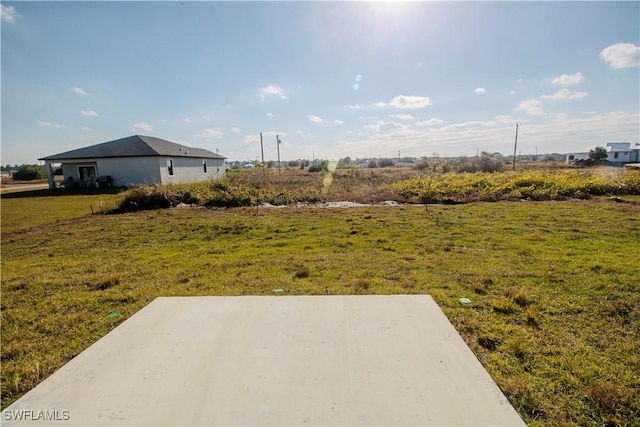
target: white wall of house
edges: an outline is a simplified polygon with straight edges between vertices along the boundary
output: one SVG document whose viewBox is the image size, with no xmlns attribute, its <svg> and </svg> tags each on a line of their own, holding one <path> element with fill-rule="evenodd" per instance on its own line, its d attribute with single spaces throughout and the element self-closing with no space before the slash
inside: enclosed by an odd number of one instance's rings
<svg viewBox="0 0 640 427">
<path fill-rule="evenodd" d="M 115 158 L 108 158 L 100 159 L 98 174 L 100 176 L 112 176 L 112 185 L 116 187 L 123 187 L 141 184 L 151 184 L 160 182 L 161 178 L 157 164 L 157 157 L 119 157 Z"/>
<path fill-rule="evenodd" d="M 586 152 L 582 153 L 571 153 L 567 154 L 566 163 L 570 163 L 574 161 L 582 160 L 586 160 L 589 159 L 589 152 Z"/>
<path fill-rule="evenodd" d="M 160 175 L 158 170 L 156 157 L 120 157 L 116 158 L 107 158 L 75 160 L 62 162 L 63 176 L 67 179 L 70 177 L 77 181 L 80 177 L 78 168 L 82 166 L 96 166 L 96 177 L 103 176 L 112 176 L 112 185 L 116 187 L 126 186 L 130 186 L 138 184 L 150 184 L 154 182 L 160 182 Z"/>
<path fill-rule="evenodd" d="M 224 176 L 226 165 L 223 159 L 210 159 L 186 157 L 159 157 L 158 163 L 160 174 L 160 182 L 165 183 L 180 183 L 193 182 L 220 178 Z M 173 175 L 169 175 L 169 170 L 167 160 L 173 161 Z M 206 160 L 206 173 L 203 163 Z"/>
<path fill-rule="evenodd" d="M 72 176 L 75 181 L 80 181 L 79 168 L 83 166 L 95 167 L 96 177 L 105 176 L 111 176 L 113 187 L 125 187 L 142 184 L 165 183 L 186 183 L 220 178 L 224 176 L 227 166 L 224 159 L 209 159 L 185 157 L 171 157 L 151 156 L 147 157 L 124 157 L 64 160 L 60 160 L 65 180 Z M 169 175 L 167 163 L 167 159 L 171 159 L 173 163 L 173 176 Z M 50 187 L 54 188 L 53 181 L 50 177 Z M 206 172 L 202 162 L 206 160 Z"/>
<path fill-rule="evenodd" d="M 607 160 L 610 162 L 615 163 L 628 163 L 634 160 L 631 156 L 632 155 L 632 151 L 614 151 L 606 153 L 608 154 Z"/>
</svg>

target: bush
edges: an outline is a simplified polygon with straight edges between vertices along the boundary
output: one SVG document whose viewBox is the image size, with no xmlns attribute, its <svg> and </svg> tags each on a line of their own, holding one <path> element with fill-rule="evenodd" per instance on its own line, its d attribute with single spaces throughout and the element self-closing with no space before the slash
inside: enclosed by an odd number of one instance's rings
<svg viewBox="0 0 640 427">
<path fill-rule="evenodd" d="M 12 176 L 14 180 L 23 181 L 27 181 L 41 179 L 46 179 L 47 175 L 44 166 L 32 165 L 23 165 L 15 172 L 14 172 Z"/>
<path fill-rule="evenodd" d="M 179 201 L 175 194 L 170 190 L 169 186 L 157 185 L 138 186 L 131 189 L 124 193 L 124 197 L 118 206 L 118 211 L 124 212 L 155 209 L 162 208 L 166 208 L 177 205 Z"/>
<path fill-rule="evenodd" d="M 322 163 L 309 166 L 308 171 L 311 172 L 317 172 L 328 171 L 326 162 L 322 162 Z"/>
<path fill-rule="evenodd" d="M 609 172 L 595 171 L 571 171 L 536 171 L 513 174 L 491 173 L 455 173 L 437 174 L 424 178 L 418 178 L 392 183 L 393 192 L 400 202 L 417 203 L 429 203 L 449 201 L 464 202 L 524 199 L 537 200 L 560 200 L 570 198 L 588 199 L 593 196 L 613 194 L 640 194 L 640 171 L 629 170 Z"/>
</svg>

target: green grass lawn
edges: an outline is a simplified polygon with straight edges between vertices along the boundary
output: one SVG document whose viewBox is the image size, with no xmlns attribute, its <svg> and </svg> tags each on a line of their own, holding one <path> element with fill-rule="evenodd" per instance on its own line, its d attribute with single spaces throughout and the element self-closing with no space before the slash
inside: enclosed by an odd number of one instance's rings
<svg viewBox="0 0 640 427">
<path fill-rule="evenodd" d="M 296 208 L 171 209 L 112 215 L 86 215 L 100 198 L 2 199 L 2 406 L 5 407 L 158 296 L 189 295 L 275 295 L 274 289 L 283 288 L 283 295 L 430 293 L 527 423 L 534 425 L 636 425 L 640 415 L 640 272 L 638 268 L 638 243 L 640 239 L 640 205 L 604 200 L 561 202 L 507 202 L 441 206 L 369 207 L 349 209 Z M 470 298 L 471 304 L 460 304 L 460 297 Z"/>
<path fill-rule="evenodd" d="M 52 190 L 46 189 L 26 190 L 18 188 L 6 190 L 0 198 L 1 228 L 3 233 L 54 222 L 89 215 L 93 212 L 99 212 L 114 209 L 120 190 L 114 189 L 97 190 L 93 189 L 81 190 L 68 190 L 62 189 Z"/>
</svg>

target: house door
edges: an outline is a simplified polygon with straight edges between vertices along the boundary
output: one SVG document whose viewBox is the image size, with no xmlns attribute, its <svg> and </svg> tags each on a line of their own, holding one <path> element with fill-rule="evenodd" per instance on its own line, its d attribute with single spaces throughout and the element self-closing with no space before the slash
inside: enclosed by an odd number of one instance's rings
<svg viewBox="0 0 640 427">
<path fill-rule="evenodd" d="M 96 177 L 96 170 L 95 166 L 79 166 L 78 169 L 79 177 L 81 181 L 88 180 Z"/>
</svg>

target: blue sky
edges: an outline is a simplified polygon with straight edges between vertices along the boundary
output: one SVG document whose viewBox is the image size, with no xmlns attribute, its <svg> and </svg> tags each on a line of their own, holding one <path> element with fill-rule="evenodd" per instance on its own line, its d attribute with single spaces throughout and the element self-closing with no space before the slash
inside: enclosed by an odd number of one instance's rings
<svg viewBox="0 0 640 427">
<path fill-rule="evenodd" d="M 87 2 L 2 2 L 1 66 L 2 164 L 36 163 L 37 158 L 136 134 L 149 135 L 218 152 L 232 160 L 257 160 L 260 155 L 259 131 L 264 133 L 265 159 L 276 159 L 276 134 L 280 134 L 282 159 L 368 157 L 476 155 L 477 150 L 512 154 L 516 122 L 520 124 L 519 153 L 584 151 L 609 141 L 640 142 L 640 2 L 627 2 Z"/>
</svg>

